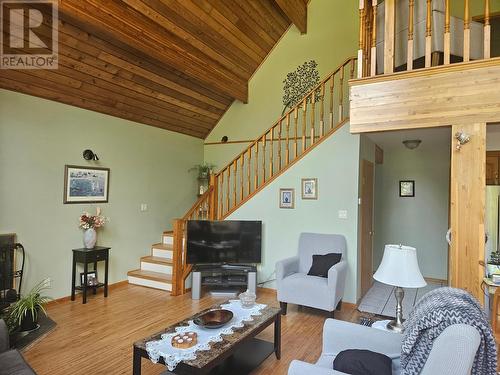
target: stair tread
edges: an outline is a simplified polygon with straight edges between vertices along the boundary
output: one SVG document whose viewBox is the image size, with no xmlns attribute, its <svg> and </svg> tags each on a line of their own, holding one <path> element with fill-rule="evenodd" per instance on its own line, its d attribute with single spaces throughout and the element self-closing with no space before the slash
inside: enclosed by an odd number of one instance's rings
<svg viewBox="0 0 500 375">
<path fill-rule="evenodd" d="M 153 248 L 164 250 L 173 250 L 173 246 L 171 244 L 157 243 L 158 244 L 153 244 L 152 247 Z"/>
<path fill-rule="evenodd" d="M 171 283 L 172 281 L 172 275 L 168 274 L 151 271 L 147 271 L 139 269 L 138 269 L 127 272 L 127 276 L 129 276 L 147 279 L 160 282 Z"/>
<path fill-rule="evenodd" d="M 161 264 L 168 265 L 172 265 L 172 259 L 163 257 L 151 256 L 143 256 L 142 258 L 141 256 L 141 261 L 151 263 Z"/>
</svg>

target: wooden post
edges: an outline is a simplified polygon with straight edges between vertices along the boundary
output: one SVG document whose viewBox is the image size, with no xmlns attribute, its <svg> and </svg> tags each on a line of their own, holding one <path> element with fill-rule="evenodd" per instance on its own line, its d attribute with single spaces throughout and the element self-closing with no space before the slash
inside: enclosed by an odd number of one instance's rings
<svg viewBox="0 0 500 375">
<path fill-rule="evenodd" d="M 286 119 L 286 133 L 287 131 L 286 140 L 286 152 L 285 150 L 286 165 L 288 165 L 290 161 L 290 152 L 289 148 L 290 136 L 290 113 L 288 113 Z"/>
<path fill-rule="evenodd" d="M 183 258 L 183 246 L 182 246 L 184 234 L 183 232 L 184 222 L 182 219 L 173 219 L 173 244 L 172 267 L 172 289 L 171 296 L 177 296 L 183 294 L 185 288 L 184 286 L 182 260 Z"/>
<path fill-rule="evenodd" d="M 371 58 L 370 67 L 370 75 L 375 77 L 376 73 L 377 49 L 376 50 L 377 38 L 377 0 L 372 0 L 372 10 L 373 14 L 372 25 L 371 51 L 370 54 Z"/>
<path fill-rule="evenodd" d="M 363 63 L 364 55 L 363 57 L 364 41 L 365 18 L 365 0 L 359 0 L 359 32 L 358 55 L 358 78 L 363 78 Z"/>
<path fill-rule="evenodd" d="M 480 262 L 484 262 L 485 238 L 485 227 L 484 223 L 485 211 L 485 191 L 486 137 L 486 123 L 472 123 L 474 124 L 452 125 L 451 158 L 450 203 L 451 242 L 449 257 L 449 276 L 450 286 L 465 289 L 475 296 L 480 302 L 484 302 L 484 295 L 481 286 L 482 279 L 484 275 L 484 269 Z M 454 135 L 458 132 L 464 132 L 470 136 L 470 141 L 462 146 L 460 150 L 455 149 L 457 142 Z"/>
<path fill-rule="evenodd" d="M 464 36 L 463 57 L 463 61 L 466 62 L 470 61 L 470 19 L 469 4 L 469 0 L 465 0 L 464 5 Z"/>
<path fill-rule="evenodd" d="M 298 141 L 297 143 L 298 137 L 298 106 L 296 106 L 294 110 L 294 122 L 295 126 L 294 135 L 294 159 L 297 158 L 298 154 Z"/>
<path fill-rule="evenodd" d="M 489 0 L 485 0 L 485 10 L 484 31 L 484 58 L 488 60 L 491 56 L 491 35 L 490 14 L 490 4 Z"/>
<path fill-rule="evenodd" d="M 324 102 L 325 90 L 325 86 L 324 82 L 321 86 L 321 94 L 320 115 L 320 121 L 319 119 L 320 126 L 320 130 L 319 128 L 320 133 L 320 137 L 323 137 L 324 133 Z"/>
<path fill-rule="evenodd" d="M 444 64 L 446 65 L 450 64 L 451 43 L 450 24 L 450 0 L 446 0 L 445 3 L 445 17 L 444 38 Z"/>
<path fill-rule="evenodd" d="M 413 63 L 414 35 L 414 0 L 409 0 L 409 5 L 408 28 L 408 32 L 407 55 L 407 70 L 409 71 L 413 70 Z"/>
<path fill-rule="evenodd" d="M 311 95 L 311 126 L 310 133 L 311 143 L 309 144 L 313 145 L 315 142 L 315 105 L 316 97 L 314 89 Z"/>
<path fill-rule="evenodd" d="M 394 59 L 395 37 L 395 0 L 385 0 L 385 16 L 384 39 L 384 74 L 393 73 L 394 69 Z"/>
<path fill-rule="evenodd" d="M 259 173 L 258 169 L 259 157 L 259 143 L 258 140 L 255 144 L 255 152 L 254 171 L 254 189 L 257 190 L 259 181 Z"/>
<path fill-rule="evenodd" d="M 274 145 L 274 128 L 271 128 L 270 133 L 270 150 L 269 169 L 269 178 L 272 178 L 274 171 Z"/>
<path fill-rule="evenodd" d="M 217 220 L 217 216 L 218 208 L 217 210 L 218 200 L 218 179 L 217 175 L 211 173 L 210 178 L 209 186 L 212 190 L 210 194 L 209 205 L 209 220 Z"/>
<path fill-rule="evenodd" d="M 425 67 L 430 67 L 432 62 L 431 58 L 432 50 L 432 0 L 427 0 L 427 7 L 426 26 L 425 49 Z"/>
<path fill-rule="evenodd" d="M 304 152 L 306 148 L 306 131 L 307 115 L 306 111 L 307 105 L 306 97 L 303 101 L 303 112 L 302 131 L 302 152 Z"/>
</svg>

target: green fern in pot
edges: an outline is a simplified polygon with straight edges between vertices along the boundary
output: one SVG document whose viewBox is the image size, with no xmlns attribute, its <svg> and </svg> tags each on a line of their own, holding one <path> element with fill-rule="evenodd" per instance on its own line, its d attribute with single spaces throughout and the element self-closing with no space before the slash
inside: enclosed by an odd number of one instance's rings
<svg viewBox="0 0 500 375">
<path fill-rule="evenodd" d="M 29 331 L 34 329 L 37 327 L 39 314 L 42 313 L 46 315 L 44 305 L 52 299 L 48 296 L 42 295 L 45 290 L 49 289 L 47 280 L 44 280 L 39 283 L 29 292 L 8 308 L 8 316 L 7 321 L 9 324 L 9 328 L 11 331 L 19 328 L 20 331 Z"/>
</svg>

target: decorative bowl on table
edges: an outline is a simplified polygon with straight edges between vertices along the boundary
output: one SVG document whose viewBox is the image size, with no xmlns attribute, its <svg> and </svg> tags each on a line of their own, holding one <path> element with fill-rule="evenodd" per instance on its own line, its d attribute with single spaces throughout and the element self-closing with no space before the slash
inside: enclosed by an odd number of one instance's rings
<svg viewBox="0 0 500 375">
<path fill-rule="evenodd" d="M 193 319 L 193 323 L 203 328 L 215 329 L 223 326 L 229 322 L 233 318 L 233 314 L 230 310 L 222 309 L 218 309 L 214 310 L 210 310 L 200 315 Z"/>
<path fill-rule="evenodd" d="M 252 308 L 255 304 L 256 298 L 256 294 L 247 289 L 246 292 L 240 294 L 239 297 L 241 304 L 243 308 Z"/>
</svg>

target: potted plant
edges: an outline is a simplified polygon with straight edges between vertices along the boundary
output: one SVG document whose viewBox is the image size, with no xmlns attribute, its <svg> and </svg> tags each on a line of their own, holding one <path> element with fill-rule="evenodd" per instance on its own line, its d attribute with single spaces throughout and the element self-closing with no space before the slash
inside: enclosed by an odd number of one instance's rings
<svg viewBox="0 0 500 375">
<path fill-rule="evenodd" d="M 190 171 L 197 170 L 198 172 L 198 178 L 201 179 L 208 179 L 208 178 L 212 172 L 212 171 L 215 167 L 215 165 L 213 164 L 207 163 L 203 163 L 194 165 L 193 167 L 188 170 Z"/>
<path fill-rule="evenodd" d="M 492 251 L 490 255 L 490 258 L 487 264 L 488 275 L 491 277 L 491 275 L 496 274 L 500 274 L 500 252 L 496 251 Z"/>
<path fill-rule="evenodd" d="M 213 169 L 216 167 L 214 164 L 206 163 L 205 162 L 200 164 L 195 165 L 191 168 L 188 170 L 191 171 L 196 170 L 198 173 L 198 194 L 201 195 L 208 189 L 209 177 L 212 173 Z"/>
<path fill-rule="evenodd" d="M 9 307 L 7 314 L 8 315 L 7 322 L 9 326 L 9 330 L 12 331 L 18 328 L 21 331 L 30 331 L 36 329 L 38 325 L 38 318 L 40 313 L 46 314 L 44 307 L 45 304 L 51 300 L 51 298 L 41 294 L 48 289 L 48 285 L 47 280 L 44 280 L 39 283 L 27 294 L 23 296 L 16 302 Z"/>
</svg>

